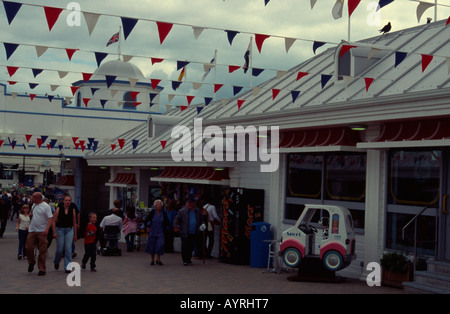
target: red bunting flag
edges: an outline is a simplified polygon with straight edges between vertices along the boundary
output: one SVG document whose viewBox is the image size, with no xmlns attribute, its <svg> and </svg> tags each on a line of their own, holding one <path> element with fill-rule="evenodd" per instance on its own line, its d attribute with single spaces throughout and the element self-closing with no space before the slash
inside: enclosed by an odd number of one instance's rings
<svg viewBox="0 0 450 314">
<path fill-rule="evenodd" d="M 75 52 L 76 51 L 80 49 L 69 49 L 67 48 L 65 49 L 68 57 L 71 62 L 72 57 Z"/>
<path fill-rule="evenodd" d="M 134 107 L 140 106 L 139 105 L 143 103 L 139 102 L 135 102 L 133 103 Z"/>
<path fill-rule="evenodd" d="M 72 86 L 70 87 L 73 95 L 75 95 L 75 94 L 80 87 Z"/>
<path fill-rule="evenodd" d="M 88 104 L 91 99 L 89 98 L 83 98 L 83 101 L 85 105 L 85 107 L 88 107 Z"/>
<path fill-rule="evenodd" d="M 161 140 L 160 142 L 163 150 L 164 148 L 165 150 L 165 147 L 167 143 L 167 141 L 165 140 Z"/>
<path fill-rule="evenodd" d="M 153 66 L 155 63 L 160 63 L 164 61 L 164 59 L 162 58 L 151 58 L 151 62 Z"/>
<path fill-rule="evenodd" d="M 30 140 L 32 136 L 31 134 L 27 134 L 25 135 L 27 143 L 29 143 Z"/>
<path fill-rule="evenodd" d="M 214 93 L 216 93 L 223 85 L 224 84 L 214 84 Z"/>
<path fill-rule="evenodd" d="M 279 89 L 272 89 L 272 94 L 273 100 L 276 98 L 281 90 Z"/>
<path fill-rule="evenodd" d="M 115 144 L 111 144 L 111 148 L 113 152 L 114 151 L 117 145 Z"/>
<path fill-rule="evenodd" d="M 53 27 L 57 20 L 58 20 L 59 16 L 63 10 L 64 9 L 52 7 L 48 7 L 44 6 L 44 10 L 48 25 L 49 29 L 49 31 L 51 31 Z"/>
<path fill-rule="evenodd" d="M 136 99 L 137 95 L 141 92 L 131 91 L 130 94 L 132 100 L 135 101 L 136 101 Z"/>
<path fill-rule="evenodd" d="M 37 144 L 38 148 L 41 148 L 41 146 L 43 142 L 41 138 L 37 138 Z"/>
<path fill-rule="evenodd" d="M 304 72 L 298 72 L 297 77 L 296 81 L 297 79 L 297 81 L 301 79 L 303 77 L 309 74 L 310 73 Z"/>
<path fill-rule="evenodd" d="M 195 97 L 196 96 L 188 95 L 186 96 L 187 100 L 189 106 L 190 105 L 192 101 Z"/>
<path fill-rule="evenodd" d="M 4 142 L 4 140 L 0 140 L 0 146 L 1 148 Z"/>
<path fill-rule="evenodd" d="M 83 79 L 83 81 L 89 81 L 93 74 L 91 73 L 82 73 Z"/>
<path fill-rule="evenodd" d="M 187 106 L 180 106 L 181 111 L 183 111 L 189 107 Z"/>
<path fill-rule="evenodd" d="M 350 18 L 352 14 L 359 4 L 361 0 L 348 0 L 348 8 L 349 16 Z"/>
<path fill-rule="evenodd" d="M 125 139 L 118 139 L 119 146 L 122 151 L 123 148 L 125 143 Z"/>
<path fill-rule="evenodd" d="M 237 70 L 241 68 L 241 66 L 237 66 L 229 65 L 229 73 L 232 73 Z"/>
<path fill-rule="evenodd" d="M 76 145 L 79 138 L 80 137 L 72 137 L 72 142 L 73 140 L 74 145 Z"/>
<path fill-rule="evenodd" d="M 14 75 L 19 68 L 17 67 L 7 66 L 7 70 L 10 77 Z"/>
<path fill-rule="evenodd" d="M 153 89 L 157 89 L 156 88 L 161 81 L 160 79 L 151 79 L 151 84 Z"/>
<path fill-rule="evenodd" d="M 450 24 L 450 15 L 446 23 L 446 27 L 449 23 Z"/>
<path fill-rule="evenodd" d="M 7 81 L 9 85 L 13 85 L 17 84 L 17 81 Z"/>
<path fill-rule="evenodd" d="M 370 86 L 374 80 L 374 78 L 367 78 L 365 77 L 364 79 L 366 87 L 366 91 L 367 93 Z"/>
<path fill-rule="evenodd" d="M 35 98 L 36 94 L 31 94 L 29 95 L 31 100 L 33 100 Z"/>
<path fill-rule="evenodd" d="M 264 41 L 268 38 L 270 37 L 270 35 L 256 34 L 255 35 L 255 42 L 259 52 L 261 53 L 262 46 Z"/>
<path fill-rule="evenodd" d="M 246 100 L 237 100 L 238 110 L 239 110 L 245 101 Z"/>
<path fill-rule="evenodd" d="M 425 70 L 431 62 L 433 59 L 433 55 L 429 55 L 423 54 L 421 55 L 422 57 L 422 72 L 426 71 Z"/>
<path fill-rule="evenodd" d="M 162 44 L 167 36 L 171 30 L 173 26 L 173 24 L 171 23 L 160 22 L 156 22 L 158 29 L 160 40 L 160 44 Z"/>
<path fill-rule="evenodd" d="M 355 48 L 358 46 L 346 45 L 342 45 L 340 53 L 340 57 L 342 58 L 350 49 Z"/>
</svg>

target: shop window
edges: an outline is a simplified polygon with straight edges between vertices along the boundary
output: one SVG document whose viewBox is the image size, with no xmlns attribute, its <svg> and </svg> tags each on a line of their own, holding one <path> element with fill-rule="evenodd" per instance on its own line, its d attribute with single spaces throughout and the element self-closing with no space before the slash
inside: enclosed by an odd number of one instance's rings
<svg viewBox="0 0 450 314">
<path fill-rule="evenodd" d="M 123 100 L 124 101 L 123 105 L 123 109 L 136 110 L 135 102 L 132 98 L 131 92 L 129 91 L 128 91 L 124 93 Z"/>
<path fill-rule="evenodd" d="M 359 202 L 364 201 L 365 195 L 366 163 L 366 154 L 359 154 L 357 155 L 331 155 L 327 156 L 326 179 L 326 198 L 332 200 L 337 200 L 354 201 Z"/>
<path fill-rule="evenodd" d="M 441 152 L 436 150 L 430 151 L 391 151 L 390 156 L 389 193 L 389 204 L 410 205 L 423 206 L 436 204 L 439 198 L 440 184 L 440 170 Z"/>
<path fill-rule="evenodd" d="M 295 154 L 291 154 L 287 157 L 289 158 L 288 169 L 288 180 L 287 185 L 288 189 L 287 194 L 288 196 L 308 198 L 317 199 L 321 199 L 322 180 L 323 156 L 319 155 Z"/>
</svg>

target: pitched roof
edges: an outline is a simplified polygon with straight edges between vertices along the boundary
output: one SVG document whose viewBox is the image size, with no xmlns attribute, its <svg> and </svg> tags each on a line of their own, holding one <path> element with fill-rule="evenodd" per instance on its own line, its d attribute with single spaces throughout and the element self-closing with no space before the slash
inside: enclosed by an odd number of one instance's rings
<svg viewBox="0 0 450 314">
<path fill-rule="evenodd" d="M 450 25 L 446 26 L 444 21 L 435 22 L 374 37 L 353 43 L 342 42 L 338 47 L 332 47 L 292 68 L 283 77 L 270 79 L 257 87 L 233 98 L 214 102 L 207 106 L 198 114 L 195 106 L 190 106 L 186 110 L 174 109 L 166 114 L 183 117 L 179 124 L 192 128 L 194 118 L 204 118 L 204 124 L 227 124 L 263 121 L 278 124 L 281 116 L 290 118 L 283 128 L 298 127 L 299 121 L 310 112 L 319 112 L 329 125 L 334 118 L 328 111 L 333 108 L 371 108 L 394 100 L 399 103 L 408 99 L 417 99 L 421 95 L 423 100 L 432 95 L 447 99 L 450 94 L 449 56 L 450 46 Z M 137 149 L 127 149 L 111 151 L 109 147 L 102 148 L 92 155 L 96 157 L 120 155 L 133 153 L 148 154 L 168 152 L 168 147 L 176 140 L 170 138 L 170 128 L 155 138 L 149 147 L 146 143 L 147 139 L 147 124 L 145 123 L 118 137 L 129 139 L 138 139 L 140 144 Z M 357 74 L 347 80 L 338 80 L 338 64 L 341 58 L 340 53 L 343 44 L 353 47 L 349 52 L 360 62 L 352 67 Z M 424 72 L 422 69 L 422 55 L 434 56 Z M 396 66 L 396 54 L 399 52 L 407 53 L 406 58 Z M 332 77 L 323 87 L 321 79 L 323 75 Z M 311 126 L 322 122 L 318 116 L 310 125 L 306 123 L 301 126 Z M 309 74 L 297 80 L 297 76 L 300 71 Z M 366 86 L 366 78 L 374 79 L 370 87 Z M 162 149 L 161 140 L 168 141 L 165 150 Z M 293 102 L 292 91 L 300 92 Z M 246 100 L 239 109 L 237 104 L 238 100 Z M 450 115 L 450 111 L 441 113 Z M 279 91 L 275 98 L 274 91 Z"/>
</svg>

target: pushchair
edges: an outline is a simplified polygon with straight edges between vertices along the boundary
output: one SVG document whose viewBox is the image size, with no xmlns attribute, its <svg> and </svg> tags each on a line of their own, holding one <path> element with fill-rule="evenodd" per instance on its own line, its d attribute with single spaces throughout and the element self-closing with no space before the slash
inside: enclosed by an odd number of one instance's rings
<svg viewBox="0 0 450 314">
<path fill-rule="evenodd" d="M 119 226 L 105 226 L 103 232 L 103 239 L 106 244 L 105 246 L 100 248 L 98 253 L 104 256 L 115 256 L 113 255 L 121 256 L 121 250 L 118 246 L 118 239 L 119 241 L 121 235 L 121 231 Z"/>
</svg>

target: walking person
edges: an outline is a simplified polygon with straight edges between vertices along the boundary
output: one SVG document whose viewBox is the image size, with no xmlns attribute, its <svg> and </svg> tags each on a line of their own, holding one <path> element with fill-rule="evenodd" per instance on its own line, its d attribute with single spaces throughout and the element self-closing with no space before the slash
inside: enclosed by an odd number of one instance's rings
<svg viewBox="0 0 450 314">
<path fill-rule="evenodd" d="M 137 231 L 137 220 L 134 207 L 129 207 L 123 221 L 123 229 L 122 231 L 125 237 L 127 249 L 127 252 L 132 252 L 134 246 L 136 233 Z"/>
<path fill-rule="evenodd" d="M 18 259 L 26 258 L 26 254 L 25 245 L 28 235 L 28 231 L 31 220 L 30 215 L 30 209 L 28 205 L 23 205 L 19 213 L 18 219 L 15 230 L 16 232 L 18 231 L 19 244 L 18 249 Z"/>
<path fill-rule="evenodd" d="M 88 216 L 89 222 L 86 228 L 85 233 L 84 242 L 85 248 L 85 252 L 84 256 L 82 260 L 82 269 L 86 269 L 86 265 L 90 258 L 90 269 L 92 272 L 96 272 L 96 253 L 97 231 L 96 223 L 97 221 L 97 214 L 91 212 Z"/>
<path fill-rule="evenodd" d="M 154 208 L 149 214 L 146 220 L 145 225 L 148 231 L 148 239 L 145 251 L 151 255 L 151 261 L 150 265 L 155 265 L 155 254 L 156 256 L 156 264 L 163 265 L 160 258 L 164 253 L 164 240 L 165 230 L 170 224 L 169 220 L 166 213 L 163 209 L 163 202 L 159 199 L 154 201 Z"/>
<path fill-rule="evenodd" d="M 202 214 L 200 210 L 196 207 L 194 198 L 189 198 L 186 203 L 185 207 L 179 210 L 175 218 L 174 227 L 174 232 L 179 232 L 181 240 L 182 260 L 184 266 L 192 265 L 192 254 L 195 248 L 195 244 L 198 240 L 200 231 L 200 226 L 204 225 L 203 226 L 203 231 L 206 226 L 207 221 L 202 221 Z"/>
<path fill-rule="evenodd" d="M 206 199 L 206 204 L 202 207 L 207 211 L 209 219 L 207 226 L 206 236 L 208 243 L 206 249 L 206 257 L 210 259 L 214 244 L 215 233 L 214 229 L 215 225 L 220 225 L 220 219 L 217 213 L 216 208 L 212 203 L 208 196 Z"/>
<path fill-rule="evenodd" d="M 72 260 L 72 245 L 73 241 L 76 241 L 77 234 L 76 233 L 76 213 L 75 209 L 71 206 L 72 200 L 70 196 L 66 195 L 63 200 L 63 206 L 61 207 L 59 206 L 55 211 L 53 222 L 53 235 L 56 240 L 56 246 L 57 244 L 54 260 L 54 265 L 55 269 L 59 269 L 59 264 L 64 253 L 64 268 L 67 273 L 71 271 L 66 269 L 68 265 Z"/>
<path fill-rule="evenodd" d="M 53 221 L 53 215 L 50 206 L 44 202 L 42 193 L 38 192 L 33 192 L 31 199 L 34 204 L 32 208 L 31 221 L 28 230 L 28 235 L 26 243 L 26 251 L 28 262 L 28 272 L 32 272 L 36 263 L 34 252 L 37 243 L 38 245 L 39 252 L 38 259 L 38 270 L 39 268 L 38 276 L 42 276 L 46 274 L 46 265 L 47 243 L 47 235 Z"/>
</svg>

